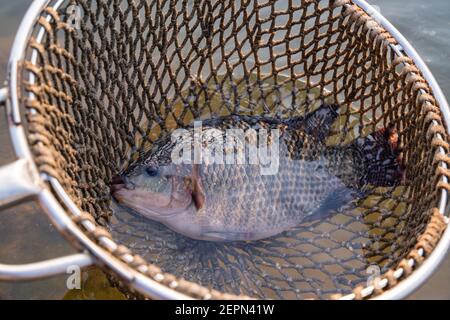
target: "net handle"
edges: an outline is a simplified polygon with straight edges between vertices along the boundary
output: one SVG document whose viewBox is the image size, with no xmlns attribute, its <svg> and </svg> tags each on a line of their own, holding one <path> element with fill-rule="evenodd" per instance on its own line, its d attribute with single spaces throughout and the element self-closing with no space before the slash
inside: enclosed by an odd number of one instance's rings
<svg viewBox="0 0 450 320">
<path fill-rule="evenodd" d="M 74 267 L 81 269 L 82 268 L 90 266 L 94 264 L 93 258 L 89 255 L 85 253 L 78 253 L 75 254 L 28 264 L 20 264 L 14 265 L 0 264 L 0 280 L 5 281 L 20 281 L 40 279 L 51 277 L 62 274 L 66 274 L 72 272 Z"/>
<path fill-rule="evenodd" d="M 0 166 L 0 181 L 7 182 L 0 184 L 0 209 L 13 205 L 18 202 L 26 201 L 24 200 L 38 195 L 42 187 L 38 182 L 39 180 L 29 161 L 24 157 L 19 157 L 19 159 L 13 162 L 3 166 Z M 7 88 L 0 88 L 0 107 L 6 107 L 8 100 L 8 92 Z M 10 120 L 8 115 L 8 122 Z"/>
<path fill-rule="evenodd" d="M 3 183 L 0 184 L 0 209 L 20 203 L 37 196 L 43 188 L 39 183 L 28 160 L 23 157 L 9 164 L 0 167 L 0 179 Z M 54 276 L 60 274 L 67 273 L 71 267 L 75 266 L 81 268 L 93 265 L 94 261 L 90 255 L 83 253 L 78 253 L 73 255 L 27 264 L 9 265 L 0 263 L 0 280 L 19 281 L 37 279 Z M 0 106 L 5 106 L 8 96 L 8 92 L 6 88 L 0 88 Z"/>
</svg>

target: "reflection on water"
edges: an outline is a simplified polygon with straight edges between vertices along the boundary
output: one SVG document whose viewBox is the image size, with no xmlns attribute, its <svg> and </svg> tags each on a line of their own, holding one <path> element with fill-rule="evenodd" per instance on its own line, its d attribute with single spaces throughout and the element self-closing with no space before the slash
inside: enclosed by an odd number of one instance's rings
<svg viewBox="0 0 450 320">
<path fill-rule="evenodd" d="M 420 0 L 373 0 L 369 2 L 379 5 L 383 14 L 396 25 L 412 43 L 429 65 L 445 93 L 450 92 L 450 40 L 450 3 L 446 0 L 435 0 L 427 2 Z M 34 204 L 26 208 L 13 208 L 0 212 L 0 261 L 10 263 L 29 262 L 73 252 L 65 242 L 49 224 L 48 220 Z M 92 282 L 84 282 L 87 292 L 67 292 L 65 286 L 66 276 L 59 277 L 43 281 L 18 284 L 0 283 L 0 298 L 56 298 L 62 298 L 67 293 L 66 298 L 98 298 L 117 297 L 114 292 L 103 295 L 102 290 L 110 290 L 103 280 L 103 276 L 96 271 L 88 271 L 94 274 Z M 31 0 L 0 0 L 0 81 L 4 82 L 6 74 L 6 64 L 9 53 L 9 49 L 21 18 Z M 428 283 L 426 287 L 416 293 L 414 297 L 450 298 L 449 277 L 450 258 Z M 1 165 L 14 158 L 9 142 L 8 133 L 5 126 L 6 122 L 2 113 L 0 120 L 0 135 Z M 129 231 L 118 228 L 116 233 L 123 232 L 137 251 L 145 252 L 150 250 L 144 245 L 150 238 L 143 230 L 130 235 Z M 127 219 L 126 223 L 135 224 L 137 231 L 143 225 L 141 219 L 126 212 L 118 211 L 116 224 L 121 219 Z M 191 247 L 190 259 L 197 263 L 211 263 L 206 260 L 202 261 L 200 255 Z M 233 270 L 227 276 L 227 279 L 233 279 Z M 179 250 L 183 247 L 167 248 L 166 250 Z M 131 237 L 135 238 L 134 244 Z"/>
</svg>

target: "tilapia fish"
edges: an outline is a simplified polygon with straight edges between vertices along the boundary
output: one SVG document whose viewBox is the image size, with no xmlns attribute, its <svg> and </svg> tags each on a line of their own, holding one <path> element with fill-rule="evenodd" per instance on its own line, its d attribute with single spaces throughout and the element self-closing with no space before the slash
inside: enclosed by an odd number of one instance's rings
<svg viewBox="0 0 450 320">
<path fill-rule="evenodd" d="M 220 241 L 257 240 L 273 236 L 305 222 L 327 218 L 338 209 L 367 194 L 368 188 L 382 186 L 391 187 L 400 184 L 404 178 L 404 171 L 401 162 L 397 132 L 394 127 L 384 128 L 366 137 L 357 139 L 348 145 L 336 146 L 327 146 L 326 141 L 332 125 L 338 116 L 338 105 L 323 105 L 315 111 L 306 116 L 285 120 L 255 116 L 242 116 L 232 115 L 203 121 L 197 136 L 203 148 L 218 141 L 226 141 L 227 129 L 266 130 L 266 139 L 257 136 L 257 141 L 265 141 L 267 154 L 277 155 L 275 171 L 269 174 L 262 172 L 263 164 L 249 161 L 256 151 L 249 151 L 237 142 L 231 147 L 225 142 L 221 151 L 226 155 L 240 152 L 241 161 L 232 162 L 208 161 L 188 163 L 173 160 L 176 149 L 194 143 L 196 138 L 165 136 L 155 143 L 153 148 L 145 153 L 122 174 L 112 179 L 111 192 L 118 203 L 135 211 L 148 218 L 162 223 L 173 230 L 186 236 L 199 240 Z M 256 136 L 247 134 L 243 142 L 250 142 Z M 195 131 L 193 124 L 184 129 Z M 277 141 L 278 149 L 269 148 Z"/>
</svg>

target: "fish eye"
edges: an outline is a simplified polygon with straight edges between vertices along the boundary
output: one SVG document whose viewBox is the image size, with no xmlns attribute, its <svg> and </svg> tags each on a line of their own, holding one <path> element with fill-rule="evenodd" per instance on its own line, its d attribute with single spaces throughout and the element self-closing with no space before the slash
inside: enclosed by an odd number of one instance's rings
<svg viewBox="0 0 450 320">
<path fill-rule="evenodd" d="M 145 170 L 148 176 L 153 177 L 157 176 L 158 174 L 158 169 L 154 167 L 147 167 Z"/>
</svg>

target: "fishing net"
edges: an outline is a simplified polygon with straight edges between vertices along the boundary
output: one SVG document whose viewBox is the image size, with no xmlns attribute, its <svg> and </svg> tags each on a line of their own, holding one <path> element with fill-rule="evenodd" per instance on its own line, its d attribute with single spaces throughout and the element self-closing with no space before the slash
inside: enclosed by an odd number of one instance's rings
<svg viewBox="0 0 450 320">
<path fill-rule="evenodd" d="M 363 289 L 375 271 L 385 283 L 370 291 L 374 295 L 390 288 L 413 271 L 434 248 L 445 225 L 437 207 L 441 189 L 450 189 L 442 178 L 450 174 L 441 165 L 450 161 L 438 151 L 442 148 L 448 153 L 447 135 L 432 91 L 411 59 L 396 52 L 396 40 L 361 9 L 347 0 L 325 1 L 223 0 L 126 0 L 52 1 L 42 12 L 35 29 L 45 29 L 43 34 L 36 32 L 30 36 L 27 53 L 22 64 L 22 102 L 27 121 L 27 137 L 39 171 L 57 179 L 84 214 L 73 218 L 83 229 L 82 220 L 93 220 L 98 227 L 88 235 L 93 239 L 110 238 L 121 245 L 111 254 L 120 259 L 127 253 L 134 254 L 130 266 L 161 283 L 196 298 L 228 298 L 236 295 L 260 298 L 333 298 L 348 294 L 355 299 L 369 296 Z M 327 144 L 344 144 L 393 124 L 398 130 L 407 179 L 406 185 L 395 188 L 378 188 L 355 205 L 341 210 L 327 220 L 306 223 L 275 237 L 254 242 L 214 243 L 190 240 L 161 225 L 115 207 L 108 186 L 112 177 L 123 169 L 158 138 L 195 120 L 234 113 L 287 118 L 311 112 L 325 102 L 338 104 L 342 107 Z"/>
</svg>

